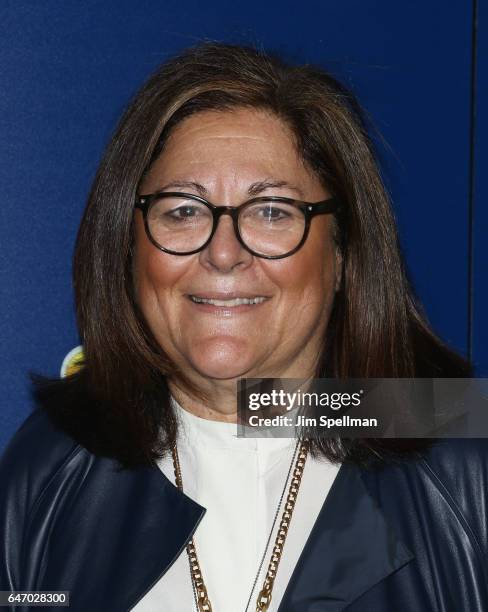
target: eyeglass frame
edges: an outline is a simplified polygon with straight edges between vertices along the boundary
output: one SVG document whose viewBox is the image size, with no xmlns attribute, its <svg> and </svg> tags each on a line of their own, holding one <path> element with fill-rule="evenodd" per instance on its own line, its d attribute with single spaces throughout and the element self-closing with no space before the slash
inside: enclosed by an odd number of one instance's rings
<svg viewBox="0 0 488 612">
<path fill-rule="evenodd" d="M 309 234 L 311 219 L 318 214 L 331 214 L 337 212 L 341 205 L 340 200 L 334 196 L 318 202 L 308 202 L 280 196 L 259 196 L 249 199 L 237 206 L 217 205 L 210 202 L 200 196 L 183 192 L 175 192 L 159 191 L 154 193 L 137 196 L 134 207 L 142 211 L 146 234 L 153 245 L 160 250 L 170 254 L 183 256 L 195 254 L 206 248 L 211 241 L 217 229 L 220 218 L 227 213 L 232 218 L 235 235 L 242 247 L 255 256 L 266 259 L 280 259 L 290 256 L 299 250 L 305 242 Z M 264 255 L 256 252 L 245 243 L 240 233 L 238 222 L 242 210 L 255 203 L 262 201 L 281 202 L 293 205 L 301 211 L 306 219 L 302 238 L 296 247 L 282 255 Z M 153 238 L 149 229 L 148 218 L 148 212 L 152 203 L 156 200 L 165 197 L 182 197 L 191 199 L 204 205 L 211 211 L 213 226 L 208 239 L 197 249 L 183 253 L 173 251 L 162 246 Z"/>
</svg>

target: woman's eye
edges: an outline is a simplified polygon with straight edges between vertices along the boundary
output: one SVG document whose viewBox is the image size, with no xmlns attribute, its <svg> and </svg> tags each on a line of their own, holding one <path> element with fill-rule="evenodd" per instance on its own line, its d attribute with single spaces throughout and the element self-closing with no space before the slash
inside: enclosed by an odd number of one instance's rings
<svg viewBox="0 0 488 612">
<path fill-rule="evenodd" d="M 263 206 L 257 211 L 259 218 L 270 221 L 275 221 L 283 219 L 289 217 L 289 213 L 287 211 L 280 208 L 276 206 Z"/>
<path fill-rule="evenodd" d="M 195 206 L 187 205 L 189 206 L 181 206 L 168 212 L 165 214 L 174 219 L 179 220 L 184 220 L 192 218 L 197 217 L 201 212 L 199 207 Z"/>
<path fill-rule="evenodd" d="M 160 227 L 173 228 L 194 228 L 208 223 L 209 216 L 211 219 L 211 213 L 204 205 L 191 201 L 173 198 L 166 198 L 159 200 L 151 211 L 150 219 L 150 223 L 156 224 Z"/>
</svg>

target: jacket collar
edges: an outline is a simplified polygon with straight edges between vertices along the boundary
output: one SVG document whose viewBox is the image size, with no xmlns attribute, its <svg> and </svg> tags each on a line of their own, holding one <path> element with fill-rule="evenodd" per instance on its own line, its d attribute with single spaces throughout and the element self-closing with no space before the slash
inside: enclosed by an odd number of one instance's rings
<svg viewBox="0 0 488 612">
<path fill-rule="evenodd" d="M 379 582 L 412 560 L 414 556 L 388 523 L 365 486 L 363 470 L 345 462 L 340 468 L 294 571 L 279 607 L 279 612 L 300 612 L 311 609 L 311 602 L 321 602 L 323 612 L 334 612 L 341 610 Z M 145 470 L 145 485 L 150 493 L 152 512 L 144 511 L 126 527 L 136 533 L 128 533 L 126 541 L 136 543 L 138 550 L 144 551 L 144 562 L 133 566 L 127 580 L 138 586 L 139 597 L 127 602 L 126 610 L 132 608 L 170 567 L 192 536 L 206 510 L 177 489 L 156 466 Z"/>
<path fill-rule="evenodd" d="M 127 578 L 117 583 L 134 585 L 132 592 L 126 592 L 126 600 L 119 603 L 113 610 L 130 610 L 136 605 L 170 567 L 182 552 L 193 535 L 207 510 L 201 506 L 174 486 L 166 477 L 156 464 L 151 467 L 144 468 L 133 478 L 139 481 L 138 492 L 142 497 L 144 504 L 138 504 L 136 515 L 127 525 L 126 540 L 131 547 L 127 556 L 133 560 Z M 109 542 L 106 549 L 110 549 Z M 113 596 L 106 601 L 113 600 Z"/>
<path fill-rule="evenodd" d="M 279 612 L 300 612 L 313 609 L 313 602 L 320 602 L 322 612 L 335 612 L 343 609 L 376 584 L 412 560 L 414 556 L 387 522 L 373 498 L 368 491 L 364 481 L 365 473 L 355 465 L 343 463 L 330 490 L 312 531 L 306 543 L 279 607 Z"/>
</svg>

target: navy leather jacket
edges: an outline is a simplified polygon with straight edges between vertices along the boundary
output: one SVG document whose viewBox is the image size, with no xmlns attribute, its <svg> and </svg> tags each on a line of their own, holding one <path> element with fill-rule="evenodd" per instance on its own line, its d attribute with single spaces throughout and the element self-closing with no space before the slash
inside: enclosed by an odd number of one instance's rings
<svg viewBox="0 0 488 612">
<path fill-rule="evenodd" d="M 308 540 L 279 607 L 280 612 L 488 612 L 488 440 L 449 440 L 438 441 L 423 458 L 373 470 L 343 463 Z M 198 526 L 205 510 L 174 487 L 156 466 L 131 470 L 118 470 L 115 460 L 96 456 L 56 429 L 39 409 L 26 420 L 9 445 L 0 464 L 0 538 L 2 549 L 0 564 L 0 590 L 69 590 L 71 612 L 122 612 L 130 610 L 168 569 Z"/>
</svg>

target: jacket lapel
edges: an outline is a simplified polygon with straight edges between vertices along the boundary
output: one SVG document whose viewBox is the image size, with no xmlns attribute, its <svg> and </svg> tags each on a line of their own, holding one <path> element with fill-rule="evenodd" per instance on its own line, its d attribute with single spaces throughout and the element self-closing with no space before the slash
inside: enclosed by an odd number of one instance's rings
<svg viewBox="0 0 488 612">
<path fill-rule="evenodd" d="M 303 612 L 313 610 L 319 612 L 335 612 L 343 609 L 373 586 L 410 561 L 415 557 L 386 522 L 382 513 L 367 490 L 358 467 L 344 463 L 338 473 L 298 562 L 279 607 L 279 612 Z"/>
<path fill-rule="evenodd" d="M 205 513 L 205 509 L 177 489 L 164 475 L 156 465 L 132 470 L 119 470 L 114 460 L 95 456 L 84 450 L 76 453 L 50 481 L 49 487 L 55 492 L 51 495 L 45 491 L 30 521 L 26 536 L 32 553 L 29 560 L 30 578 L 26 583 L 29 590 L 70 590 L 70 609 L 76 612 L 99 610 L 106 612 L 126 612 L 134 606 L 168 569 L 184 548 Z M 49 563 L 45 561 L 49 550 Z"/>
<path fill-rule="evenodd" d="M 166 477 L 157 466 L 147 469 L 147 484 L 146 511 L 142 506 L 137 509 L 137 522 L 133 525 L 138 537 L 127 539 L 135 545 L 131 553 L 133 562 L 129 583 L 140 587 L 136 598 L 133 592 L 120 608 L 116 606 L 117 610 L 129 610 L 136 605 L 168 569 L 181 553 L 193 534 L 204 515 L 206 510 L 175 487 Z M 140 557 L 140 563 L 134 562 L 134 557 Z"/>
<path fill-rule="evenodd" d="M 344 463 L 338 473 L 300 557 L 279 607 L 279 612 L 307 612 L 313 609 L 322 612 L 337 612 L 356 599 L 370 588 L 415 557 L 386 522 L 383 515 L 366 488 L 359 468 Z M 130 610 L 171 566 L 193 534 L 206 510 L 175 488 L 158 467 L 141 469 L 137 474 L 128 472 L 117 475 L 117 488 L 125 488 L 127 494 L 134 487 L 134 499 L 141 500 L 132 511 L 137 520 L 128 521 L 125 542 L 125 555 L 119 559 L 118 578 L 126 571 L 125 588 L 118 590 L 119 598 L 108 591 L 102 599 L 111 602 L 110 610 Z M 110 549 L 110 542 L 102 542 L 101 549 Z M 124 558 L 130 559 L 130 564 L 125 568 Z"/>
</svg>

